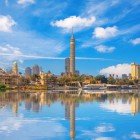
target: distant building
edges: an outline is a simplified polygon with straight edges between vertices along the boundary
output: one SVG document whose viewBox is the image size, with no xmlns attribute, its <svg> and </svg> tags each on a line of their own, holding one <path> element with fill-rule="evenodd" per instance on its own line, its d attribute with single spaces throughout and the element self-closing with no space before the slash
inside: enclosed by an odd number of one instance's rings
<svg viewBox="0 0 140 140">
<path fill-rule="evenodd" d="M 39 75 L 40 73 L 40 67 L 38 65 L 34 65 L 32 68 L 32 74 L 35 75 Z"/>
<path fill-rule="evenodd" d="M 65 61 L 65 73 L 68 74 L 70 73 L 70 58 L 66 58 Z"/>
<path fill-rule="evenodd" d="M 20 74 L 19 73 L 18 70 L 18 66 L 17 62 L 14 62 L 12 68 L 12 73 L 16 75 Z"/>
<path fill-rule="evenodd" d="M 127 74 L 122 74 L 122 79 L 127 79 L 128 78 Z"/>
<path fill-rule="evenodd" d="M 140 79 L 140 65 L 133 63 L 131 65 L 131 75 L 132 79 Z"/>
<path fill-rule="evenodd" d="M 16 74 L 11 73 L 11 74 L 5 72 L 4 70 L 0 69 L 0 83 L 11 86 L 16 85 L 18 85 L 20 76 Z"/>
<path fill-rule="evenodd" d="M 80 73 L 79 70 L 76 70 L 75 73 L 77 75 L 81 74 Z"/>
<path fill-rule="evenodd" d="M 32 74 L 32 69 L 29 67 L 28 66 L 25 70 L 25 77 L 30 77 Z"/>
<path fill-rule="evenodd" d="M 46 74 L 42 72 L 40 75 L 40 81 L 41 85 L 45 86 L 46 84 L 47 86 L 47 74 Z"/>
</svg>

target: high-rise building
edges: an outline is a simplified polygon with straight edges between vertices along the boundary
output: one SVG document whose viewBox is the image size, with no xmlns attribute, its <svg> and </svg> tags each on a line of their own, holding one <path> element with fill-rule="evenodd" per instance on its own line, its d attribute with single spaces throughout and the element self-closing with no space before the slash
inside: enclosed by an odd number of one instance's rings
<svg viewBox="0 0 140 140">
<path fill-rule="evenodd" d="M 140 79 L 140 65 L 136 64 L 137 63 L 132 63 L 131 66 L 131 75 L 132 79 Z"/>
<path fill-rule="evenodd" d="M 14 62 L 12 68 L 12 72 L 13 74 L 18 75 L 18 66 L 17 62 Z"/>
<path fill-rule="evenodd" d="M 65 73 L 68 74 L 70 73 L 70 58 L 66 58 L 65 61 Z"/>
<path fill-rule="evenodd" d="M 72 35 L 70 41 L 70 72 L 71 74 L 75 74 L 75 40 L 73 32 L 72 31 Z"/>
<path fill-rule="evenodd" d="M 32 68 L 32 74 L 35 75 L 39 75 L 40 73 L 40 69 L 38 65 L 34 65 Z"/>
<path fill-rule="evenodd" d="M 32 74 L 32 69 L 29 67 L 28 66 L 25 70 L 25 75 L 26 77 L 30 77 Z"/>
</svg>

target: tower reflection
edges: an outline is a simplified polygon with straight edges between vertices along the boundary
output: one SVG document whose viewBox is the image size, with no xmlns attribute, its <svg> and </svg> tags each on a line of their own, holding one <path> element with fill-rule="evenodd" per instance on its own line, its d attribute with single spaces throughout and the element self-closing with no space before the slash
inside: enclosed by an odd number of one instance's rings
<svg viewBox="0 0 140 140">
<path fill-rule="evenodd" d="M 75 104 L 73 101 L 70 106 L 70 136 L 72 140 L 74 140 L 75 136 Z"/>
</svg>

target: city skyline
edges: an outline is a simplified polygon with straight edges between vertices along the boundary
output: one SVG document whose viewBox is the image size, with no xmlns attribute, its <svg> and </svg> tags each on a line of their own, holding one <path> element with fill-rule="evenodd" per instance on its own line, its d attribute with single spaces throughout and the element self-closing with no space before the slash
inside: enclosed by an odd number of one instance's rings
<svg viewBox="0 0 140 140">
<path fill-rule="evenodd" d="M 96 75 L 99 73 L 104 73 L 117 71 L 122 74 L 131 72 L 127 70 L 132 62 L 140 63 L 139 55 L 138 53 L 140 50 L 139 46 L 140 42 L 139 29 L 140 27 L 138 14 L 140 13 L 139 7 L 140 3 L 136 0 L 124 1 L 117 0 L 113 1 L 110 0 L 106 1 L 103 0 L 99 2 L 97 0 L 91 1 L 84 1 L 78 2 L 73 0 L 71 1 L 67 0 L 61 4 L 61 0 L 51 1 L 42 0 L 44 1 L 34 0 L 30 1 L 26 0 L 20 1 L 22 0 L 5 1 L 3 0 L 0 6 L 0 59 L 1 61 L 0 66 L 3 67 L 15 60 L 21 62 L 21 67 L 30 67 L 35 64 L 37 64 L 42 67 L 45 71 L 51 70 L 52 73 L 59 74 L 65 71 L 65 64 L 64 59 L 69 57 L 69 41 L 71 34 L 71 29 L 73 26 L 76 42 L 76 54 L 77 58 L 76 69 L 80 70 L 81 73 Z"/>
</svg>

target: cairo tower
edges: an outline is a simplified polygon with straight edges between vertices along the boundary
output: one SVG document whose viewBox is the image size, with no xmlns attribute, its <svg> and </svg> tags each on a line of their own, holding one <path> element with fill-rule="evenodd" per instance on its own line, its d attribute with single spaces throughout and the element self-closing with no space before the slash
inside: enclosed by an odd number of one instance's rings
<svg viewBox="0 0 140 140">
<path fill-rule="evenodd" d="M 75 74 L 75 40 L 73 32 L 72 31 L 72 35 L 70 41 L 70 72 L 71 74 Z"/>
</svg>

